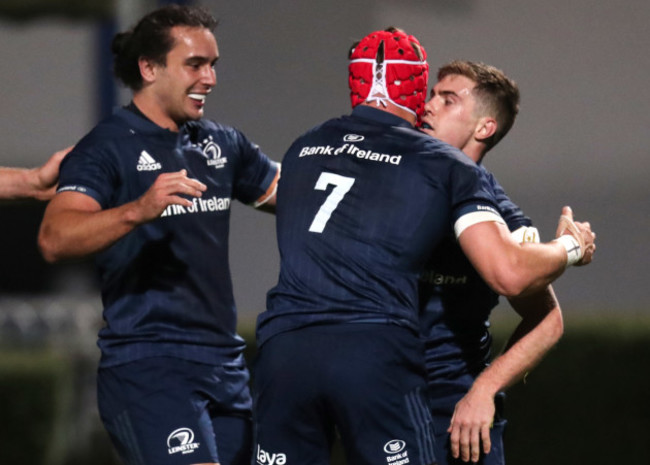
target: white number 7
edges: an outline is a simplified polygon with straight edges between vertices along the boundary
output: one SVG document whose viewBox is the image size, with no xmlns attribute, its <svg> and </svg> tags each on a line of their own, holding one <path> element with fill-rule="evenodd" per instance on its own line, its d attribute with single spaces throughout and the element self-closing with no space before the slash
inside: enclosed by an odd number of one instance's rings
<svg viewBox="0 0 650 465">
<path fill-rule="evenodd" d="M 351 188 L 356 179 L 338 175 L 333 173 L 323 172 L 317 181 L 314 189 L 324 191 L 330 183 L 335 186 L 324 202 L 315 216 L 309 229 L 310 232 L 322 233 L 333 212 L 337 207 L 340 202 Z"/>
</svg>

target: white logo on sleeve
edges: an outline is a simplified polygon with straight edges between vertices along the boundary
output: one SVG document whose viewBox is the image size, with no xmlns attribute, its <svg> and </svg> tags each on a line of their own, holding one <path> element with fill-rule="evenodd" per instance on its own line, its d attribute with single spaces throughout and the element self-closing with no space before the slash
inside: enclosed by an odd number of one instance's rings
<svg viewBox="0 0 650 465">
<path fill-rule="evenodd" d="M 156 161 L 150 154 L 143 150 L 140 155 L 137 166 L 137 171 L 151 171 L 160 170 L 162 167 L 161 163 L 156 162 Z"/>
<path fill-rule="evenodd" d="M 185 427 L 174 430 L 168 437 L 167 440 L 168 453 L 170 455 L 178 453 L 185 454 L 193 453 L 195 449 L 199 449 L 200 443 L 194 443 L 194 434 L 191 429 Z"/>
</svg>

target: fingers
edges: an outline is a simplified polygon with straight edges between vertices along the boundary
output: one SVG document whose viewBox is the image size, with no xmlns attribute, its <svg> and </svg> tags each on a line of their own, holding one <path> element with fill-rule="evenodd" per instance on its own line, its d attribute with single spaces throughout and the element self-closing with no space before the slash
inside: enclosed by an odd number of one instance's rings
<svg viewBox="0 0 650 465">
<path fill-rule="evenodd" d="M 455 423 L 453 417 L 451 423 L 449 430 L 448 431 L 450 434 L 450 452 L 454 458 L 460 458 L 460 452 L 461 448 L 460 444 L 461 440 L 461 429 L 459 425 Z"/>
<path fill-rule="evenodd" d="M 491 451 L 490 424 L 486 423 L 469 425 L 462 425 L 453 422 L 453 418 L 449 430 L 450 434 L 450 452 L 454 458 L 459 458 L 465 462 L 478 462 L 481 452 L 487 454 Z"/>
<path fill-rule="evenodd" d="M 53 154 L 52 157 L 60 160 L 64 158 L 74 147 L 75 146 L 70 146 L 66 148 L 58 151 Z"/>
<path fill-rule="evenodd" d="M 570 207 L 566 206 L 562 208 L 562 215 L 558 223 L 558 227 L 556 231 L 556 239 L 567 234 L 574 237 L 578 243 L 580 248 L 580 255 L 576 255 L 569 263 L 578 266 L 589 264 L 592 260 L 596 249 L 595 243 L 596 234 L 591 230 L 591 226 L 589 222 L 579 222 L 573 220 L 573 213 Z"/>
<path fill-rule="evenodd" d="M 168 197 L 168 205 L 179 205 L 185 207 L 190 207 L 193 205 L 192 201 L 191 201 L 186 198 L 172 195 Z"/>
<path fill-rule="evenodd" d="M 161 174 L 154 185 L 160 183 L 160 188 L 164 190 L 166 195 L 174 196 L 176 201 L 179 199 L 178 194 L 184 194 L 193 197 L 200 197 L 207 188 L 207 186 L 196 179 L 188 178 L 186 170 L 183 169 L 178 172 Z M 190 200 L 184 199 L 180 204 L 191 204 Z"/>
<path fill-rule="evenodd" d="M 581 266 L 589 264 L 593 259 L 596 250 L 596 246 L 593 242 L 595 239 L 595 234 L 592 234 L 591 239 L 591 243 L 587 243 L 584 249 L 582 258 L 576 263 L 576 266 Z"/>
<path fill-rule="evenodd" d="M 558 226 L 556 232 L 556 238 L 557 238 L 563 235 L 567 232 L 575 237 L 580 243 L 580 247 L 584 249 L 584 244 L 579 230 L 573 220 L 573 213 L 571 207 L 565 206 L 562 210 L 562 214 L 558 222 Z"/>
<path fill-rule="evenodd" d="M 576 264 L 576 266 L 581 266 L 589 264 L 592 260 L 596 249 L 595 240 L 597 235 L 591 230 L 591 226 L 589 222 L 575 222 L 575 224 L 580 233 L 582 241 L 584 245 L 582 257 Z"/>
<path fill-rule="evenodd" d="M 481 437 L 483 446 L 483 450 L 484 454 L 488 454 L 491 449 L 491 438 L 490 433 L 491 425 L 484 424 L 481 428 Z M 475 460 L 473 456 L 473 461 L 478 461 L 479 455 L 479 450 L 477 444 L 476 451 L 476 455 Z"/>
<path fill-rule="evenodd" d="M 472 427 L 469 431 L 469 446 L 467 450 L 463 450 L 463 442 L 461 442 L 461 458 L 465 461 L 470 460 L 473 462 L 477 462 L 480 455 L 480 429 L 476 427 Z"/>
<path fill-rule="evenodd" d="M 591 245 L 587 247 L 581 260 L 577 263 L 576 262 L 576 266 L 581 266 L 589 264 L 593 259 L 593 256 L 595 252 L 596 248 L 595 244 L 591 244 Z"/>
<path fill-rule="evenodd" d="M 198 180 L 187 177 L 187 171 L 183 169 L 177 172 L 160 174 L 154 183 L 136 203 L 136 214 L 137 222 L 144 222 L 152 220 L 160 216 L 167 207 L 171 205 L 179 205 L 185 207 L 190 207 L 193 205 L 192 201 L 183 196 L 196 197 L 201 197 L 203 193 L 207 190 L 207 186 Z"/>
</svg>

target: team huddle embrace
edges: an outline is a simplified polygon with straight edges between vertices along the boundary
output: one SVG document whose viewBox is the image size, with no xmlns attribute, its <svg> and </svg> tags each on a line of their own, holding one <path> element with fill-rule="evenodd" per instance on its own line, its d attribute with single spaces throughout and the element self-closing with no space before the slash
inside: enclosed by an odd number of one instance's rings
<svg viewBox="0 0 650 465">
<path fill-rule="evenodd" d="M 456 464 L 470 461 L 490 465 L 504 465 L 502 391 L 524 376 L 558 340 L 562 331 L 561 310 L 550 284 L 570 266 L 587 265 L 593 259 L 595 235 L 588 222 L 575 221 L 570 207 L 563 208 L 555 239 L 540 243 L 538 231 L 483 164 L 484 157 L 511 129 L 518 111 L 519 89 L 502 71 L 481 63 L 454 61 L 441 67 L 431 91 L 426 51 L 418 39 L 395 27 L 368 34 L 348 50 L 351 113 L 322 122 L 296 139 L 277 163 L 239 130 L 204 118 L 205 103 L 216 86 L 215 66 L 220 55 L 213 16 L 201 7 L 170 5 L 150 12 L 128 31 L 117 34 L 112 42 L 115 76 L 132 90 L 132 101 L 92 128 L 61 161 L 57 191 L 46 209 L 39 233 L 39 248 L 49 262 L 94 255 L 100 277 L 105 324 L 99 333 L 98 407 L 103 424 L 124 463 L 132 465 L 327 465 L 337 441 L 348 465 Z M 257 356 L 250 375 L 243 353 L 245 342 L 238 334 L 228 252 L 231 203 L 234 199 L 275 216 L 280 261 L 279 276 L 256 323 Z M 506 297 L 523 320 L 503 353 L 492 362 L 487 321 L 500 296 Z"/>
</svg>

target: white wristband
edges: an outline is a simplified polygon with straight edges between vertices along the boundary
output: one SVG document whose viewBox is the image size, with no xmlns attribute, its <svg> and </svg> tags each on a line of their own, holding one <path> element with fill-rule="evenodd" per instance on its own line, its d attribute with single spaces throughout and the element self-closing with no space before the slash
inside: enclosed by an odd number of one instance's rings
<svg viewBox="0 0 650 465">
<path fill-rule="evenodd" d="M 559 237 L 554 240 L 559 242 L 565 247 L 567 254 L 567 267 L 571 266 L 579 262 L 583 255 L 583 252 L 579 242 L 574 236 L 567 234 Z"/>
</svg>

